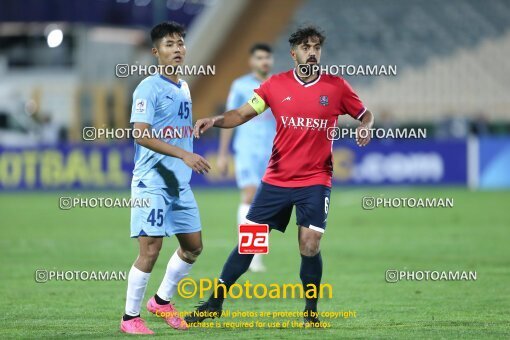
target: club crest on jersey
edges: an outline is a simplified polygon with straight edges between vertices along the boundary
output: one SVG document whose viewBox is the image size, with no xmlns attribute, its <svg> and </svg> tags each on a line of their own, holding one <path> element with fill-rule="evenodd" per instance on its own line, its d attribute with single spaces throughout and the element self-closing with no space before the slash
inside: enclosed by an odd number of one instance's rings
<svg viewBox="0 0 510 340">
<path fill-rule="evenodd" d="M 319 99 L 320 104 L 323 106 L 328 106 L 329 102 L 328 97 L 327 95 L 321 95 Z"/>
</svg>

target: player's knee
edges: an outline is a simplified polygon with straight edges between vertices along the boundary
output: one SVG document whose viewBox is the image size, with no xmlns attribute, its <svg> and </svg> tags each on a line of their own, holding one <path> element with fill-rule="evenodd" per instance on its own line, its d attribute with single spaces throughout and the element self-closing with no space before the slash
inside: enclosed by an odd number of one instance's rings
<svg viewBox="0 0 510 340">
<path fill-rule="evenodd" d="M 305 256 L 314 256 L 319 253 L 320 249 L 320 239 L 317 239 L 313 237 L 302 237 L 300 240 L 299 245 L 300 249 L 300 253 Z"/>
<path fill-rule="evenodd" d="M 308 229 L 302 228 L 299 234 L 299 243 L 300 253 L 305 256 L 314 256 L 319 253 L 320 249 L 320 242 L 322 235 L 321 233 Z"/>
<path fill-rule="evenodd" d="M 146 260 L 150 262 L 154 262 L 157 260 L 161 248 L 157 246 L 150 246 L 141 254 L 140 255 Z"/>
<path fill-rule="evenodd" d="M 199 246 L 192 249 L 182 250 L 182 254 L 185 259 L 191 262 L 195 262 L 198 257 L 201 253 L 203 249 L 203 247 L 201 246 Z"/>
<path fill-rule="evenodd" d="M 310 257 L 318 254 L 320 250 L 320 248 L 318 244 L 309 243 L 305 243 L 305 244 L 300 245 L 300 252 L 302 255 Z"/>
</svg>

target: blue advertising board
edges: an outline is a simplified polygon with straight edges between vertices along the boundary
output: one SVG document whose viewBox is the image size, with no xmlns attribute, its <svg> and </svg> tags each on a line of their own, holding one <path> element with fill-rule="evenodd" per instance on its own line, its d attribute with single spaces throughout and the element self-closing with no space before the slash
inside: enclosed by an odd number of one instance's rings
<svg viewBox="0 0 510 340">
<path fill-rule="evenodd" d="M 133 149 L 132 144 L 90 144 L 85 143 L 54 146 L 42 146 L 35 148 L 0 148 L 0 189 L 6 190 L 85 189 L 121 189 L 128 188 L 130 184 L 133 161 Z"/>
<path fill-rule="evenodd" d="M 335 141 L 333 148 L 333 185 L 467 185 L 467 143 L 463 140 L 374 140 L 366 147 L 360 148 L 353 142 Z M 214 168 L 217 155 L 217 143 L 209 142 L 205 145 L 197 145 L 196 150 L 207 158 L 213 165 L 212 171 L 206 176 L 193 176 L 192 183 L 196 185 L 235 185 L 233 160 L 229 167 L 227 178 L 220 175 Z"/>
<path fill-rule="evenodd" d="M 366 147 L 360 148 L 352 142 L 339 141 L 334 143 L 333 151 L 334 163 L 333 185 L 467 185 L 467 143 L 463 140 L 426 140 L 375 140 Z M 54 146 L 42 146 L 35 148 L 0 148 L 0 190 L 43 190 L 90 189 L 94 190 L 109 189 L 129 189 L 133 164 L 133 145 L 129 143 L 118 144 L 83 143 Z M 215 167 L 218 147 L 218 141 L 214 139 L 201 139 L 196 141 L 194 146 L 195 152 L 205 156 L 213 166 L 212 171 L 206 175 L 193 174 L 192 187 L 226 187 L 235 185 L 233 160 L 225 177 L 219 174 Z"/>
</svg>

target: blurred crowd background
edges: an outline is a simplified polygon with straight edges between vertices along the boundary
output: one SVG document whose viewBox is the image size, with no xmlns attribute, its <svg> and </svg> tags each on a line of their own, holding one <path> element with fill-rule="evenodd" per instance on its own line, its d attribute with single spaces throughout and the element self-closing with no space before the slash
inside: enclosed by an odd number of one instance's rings
<svg viewBox="0 0 510 340">
<path fill-rule="evenodd" d="M 128 128 L 132 92 L 143 76 L 116 77 L 116 64 L 150 65 L 156 61 L 150 54 L 149 28 L 162 21 L 173 20 L 187 26 L 187 65 L 215 65 L 216 75 L 188 77 L 192 95 L 194 119 L 223 112 L 230 85 L 234 79 L 248 72 L 249 47 L 255 42 L 266 42 L 274 46 L 275 74 L 293 67 L 289 54 L 288 36 L 298 26 L 311 23 L 320 26 L 327 36 L 322 58 L 322 64 L 369 65 L 397 65 L 397 76 L 345 76 L 376 117 L 377 127 L 427 128 L 427 138 L 422 140 L 376 140 L 366 149 L 358 149 L 351 139 L 334 142 L 335 185 L 449 185 L 468 186 L 474 189 L 510 188 L 510 62 L 510 2 L 505 0 L 409 0 L 279 0 L 3 0 L 0 12 L 0 190 L 128 189 L 132 165 L 132 141 L 83 141 L 83 127 Z M 206 177 L 194 175 L 192 186 L 234 186 L 234 172 L 232 168 L 226 177 L 214 171 Z M 195 144 L 195 150 L 215 162 L 219 132 L 214 129 Z"/>
</svg>

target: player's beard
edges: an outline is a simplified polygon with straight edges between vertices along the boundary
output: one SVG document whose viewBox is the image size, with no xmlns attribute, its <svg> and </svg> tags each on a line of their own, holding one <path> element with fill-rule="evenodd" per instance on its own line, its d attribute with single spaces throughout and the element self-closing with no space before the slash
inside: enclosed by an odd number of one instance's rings
<svg viewBox="0 0 510 340">
<path fill-rule="evenodd" d="M 308 65 L 308 63 L 312 63 L 312 62 L 316 64 L 318 64 L 318 61 L 316 57 L 309 57 L 306 62 Z"/>
</svg>

